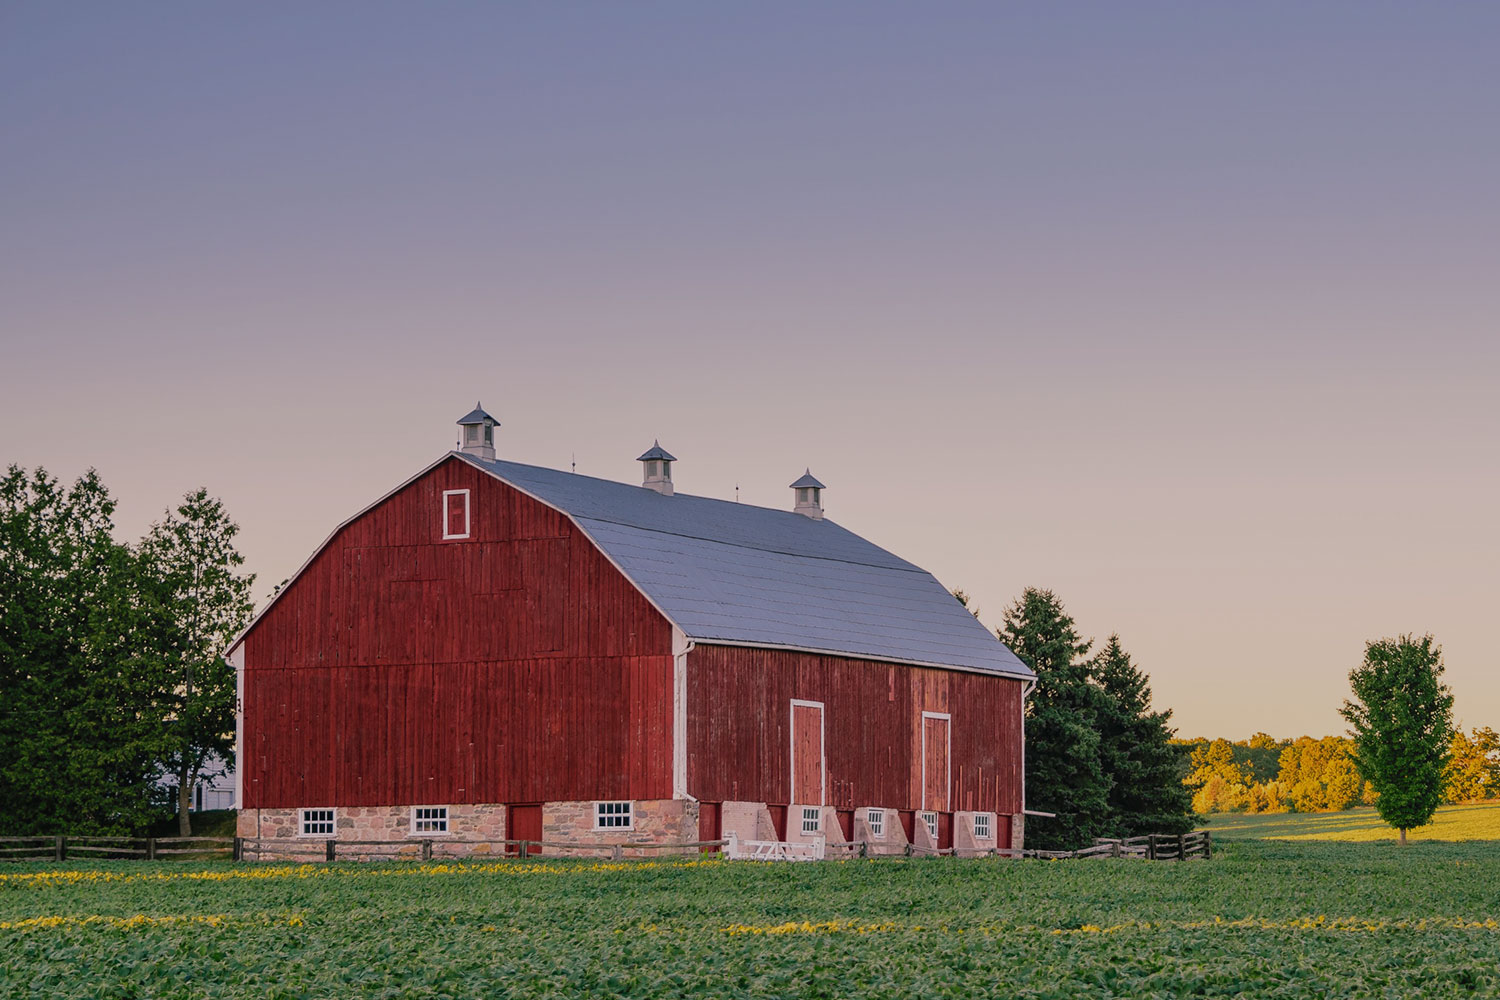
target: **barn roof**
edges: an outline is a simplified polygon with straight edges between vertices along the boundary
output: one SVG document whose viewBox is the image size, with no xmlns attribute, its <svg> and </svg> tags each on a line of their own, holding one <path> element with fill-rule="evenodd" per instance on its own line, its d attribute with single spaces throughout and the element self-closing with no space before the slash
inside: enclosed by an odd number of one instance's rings
<svg viewBox="0 0 1500 1000">
<path fill-rule="evenodd" d="M 455 453 L 458 457 L 570 516 L 626 575 L 691 640 L 711 643 L 779 647 L 1033 677 L 1032 671 L 971 614 L 929 573 L 827 519 L 817 520 L 792 512 L 682 494 L 666 496 L 642 487 L 555 470 Z"/>
</svg>

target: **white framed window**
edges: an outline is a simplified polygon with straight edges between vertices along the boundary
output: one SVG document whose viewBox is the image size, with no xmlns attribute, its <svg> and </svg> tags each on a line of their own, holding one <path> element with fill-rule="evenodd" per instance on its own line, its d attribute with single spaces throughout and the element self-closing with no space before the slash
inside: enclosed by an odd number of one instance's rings
<svg viewBox="0 0 1500 1000">
<path fill-rule="evenodd" d="M 931 840 L 936 843 L 938 836 L 938 816 L 936 812 L 929 811 L 920 813 L 920 818 L 927 828 Z"/>
<path fill-rule="evenodd" d="M 305 808 L 300 810 L 299 819 L 299 836 L 308 837 L 332 837 L 335 832 L 335 808 Z"/>
<path fill-rule="evenodd" d="M 992 814 L 988 813 L 976 813 L 973 817 L 973 834 L 976 839 L 991 839 L 993 835 Z"/>
<path fill-rule="evenodd" d="M 449 828 L 448 806 L 414 806 L 412 812 L 411 833 L 415 836 L 430 836 L 448 834 Z"/>
<path fill-rule="evenodd" d="M 870 809 L 867 813 L 867 823 L 872 836 L 878 839 L 884 839 L 884 811 L 881 809 Z"/>
<path fill-rule="evenodd" d="M 595 829 L 629 829 L 633 828 L 632 803 L 628 801 L 601 801 L 595 803 L 596 810 L 595 817 Z"/>
<path fill-rule="evenodd" d="M 813 834 L 821 831 L 821 809 L 817 807 L 803 807 L 802 812 L 801 833 L 806 834 Z"/>
<path fill-rule="evenodd" d="M 470 492 L 467 488 L 459 490 L 444 490 L 442 496 L 443 540 L 470 538 Z"/>
</svg>

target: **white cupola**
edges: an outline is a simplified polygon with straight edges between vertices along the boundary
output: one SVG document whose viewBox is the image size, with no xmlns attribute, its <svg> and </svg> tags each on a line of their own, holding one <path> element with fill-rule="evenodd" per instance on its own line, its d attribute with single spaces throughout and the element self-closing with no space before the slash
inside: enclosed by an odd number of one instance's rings
<svg viewBox="0 0 1500 1000">
<path fill-rule="evenodd" d="M 643 487 L 657 492 L 665 496 L 670 496 L 674 493 L 671 478 L 671 464 L 677 459 L 661 447 L 657 440 L 651 448 L 637 459 L 643 463 Z"/>
<path fill-rule="evenodd" d="M 494 446 L 494 428 L 499 426 L 499 422 L 481 408 L 480 404 L 476 402 L 476 407 L 456 422 L 461 427 L 459 449 L 463 453 L 488 461 L 494 461 L 496 456 Z"/>
<path fill-rule="evenodd" d="M 791 484 L 795 500 L 794 512 L 819 520 L 823 518 L 823 509 L 821 503 L 821 491 L 825 488 L 823 484 L 813 477 L 808 469 L 803 476 Z"/>
</svg>

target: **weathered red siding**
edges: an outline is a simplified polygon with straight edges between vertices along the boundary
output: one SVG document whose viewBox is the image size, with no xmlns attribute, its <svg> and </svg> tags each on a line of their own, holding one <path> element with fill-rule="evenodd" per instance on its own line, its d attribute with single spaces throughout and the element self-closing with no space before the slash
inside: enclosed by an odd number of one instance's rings
<svg viewBox="0 0 1500 1000">
<path fill-rule="evenodd" d="M 246 808 L 313 806 L 671 798 L 672 628 L 565 516 L 454 458 L 436 467 L 341 530 L 262 618 L 245 639 L 244 744 L 240 757 Z M 470 490 L 470 538 L 444 540 L 444 490 Z"/>
<path fill-rule="evenodd" d="M 827 804 L 842 808 L 876 805 L 906 810 L 921 808 L 922 712 L 951 714 L 951 784 L 946 808 L 1014 814 L 1021 811 L 1021 681 L 999 677 L 786 651 L 700 645 L 687 656 L 688 791 L 703 801 L 759 801 L 791 804 L 790 704 L 793 699 L 823 702 L 828 791 Z"/>
</svg>

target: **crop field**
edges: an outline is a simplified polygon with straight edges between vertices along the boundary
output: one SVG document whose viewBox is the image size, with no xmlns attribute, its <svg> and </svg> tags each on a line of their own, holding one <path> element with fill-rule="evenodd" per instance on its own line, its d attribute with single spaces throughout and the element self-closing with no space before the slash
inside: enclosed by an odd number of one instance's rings
<svg viewBox="0 0 1500 1000">
<path fill-rule="evenodd" d="M 916 859 L 768 865 L 714 860 L 658 863 L 522 862 L 281 866 L 138 863 L 0 868 L 0 997 L 152 998 L 180 997 L 369 998 L 514 996 L 723 997 L 1077 997 L 1254 996 L 1295 997 L 1485 997 L 1500 994 L 1500 853 L 1494 843 L 1367 844 L 1248 841 L 1226 844 L 1211 862 L 1039 861 Z"/>
<path fill-rule="evenodd" d="M 1371 806 L 1333 813 L 1237 815 L 1221 814 L 1212 816 L 1208 827 L 1216 837 L 1247 838 L 1272 838 L 1298 840 L 1367 841 L 1396 840 L 1397 832 L 1385 824 Z M 1440 807 L 1432 824 L 1409 831 L 1408 840 L 1500 840 L 1500 802 Z"/>
</svg>

